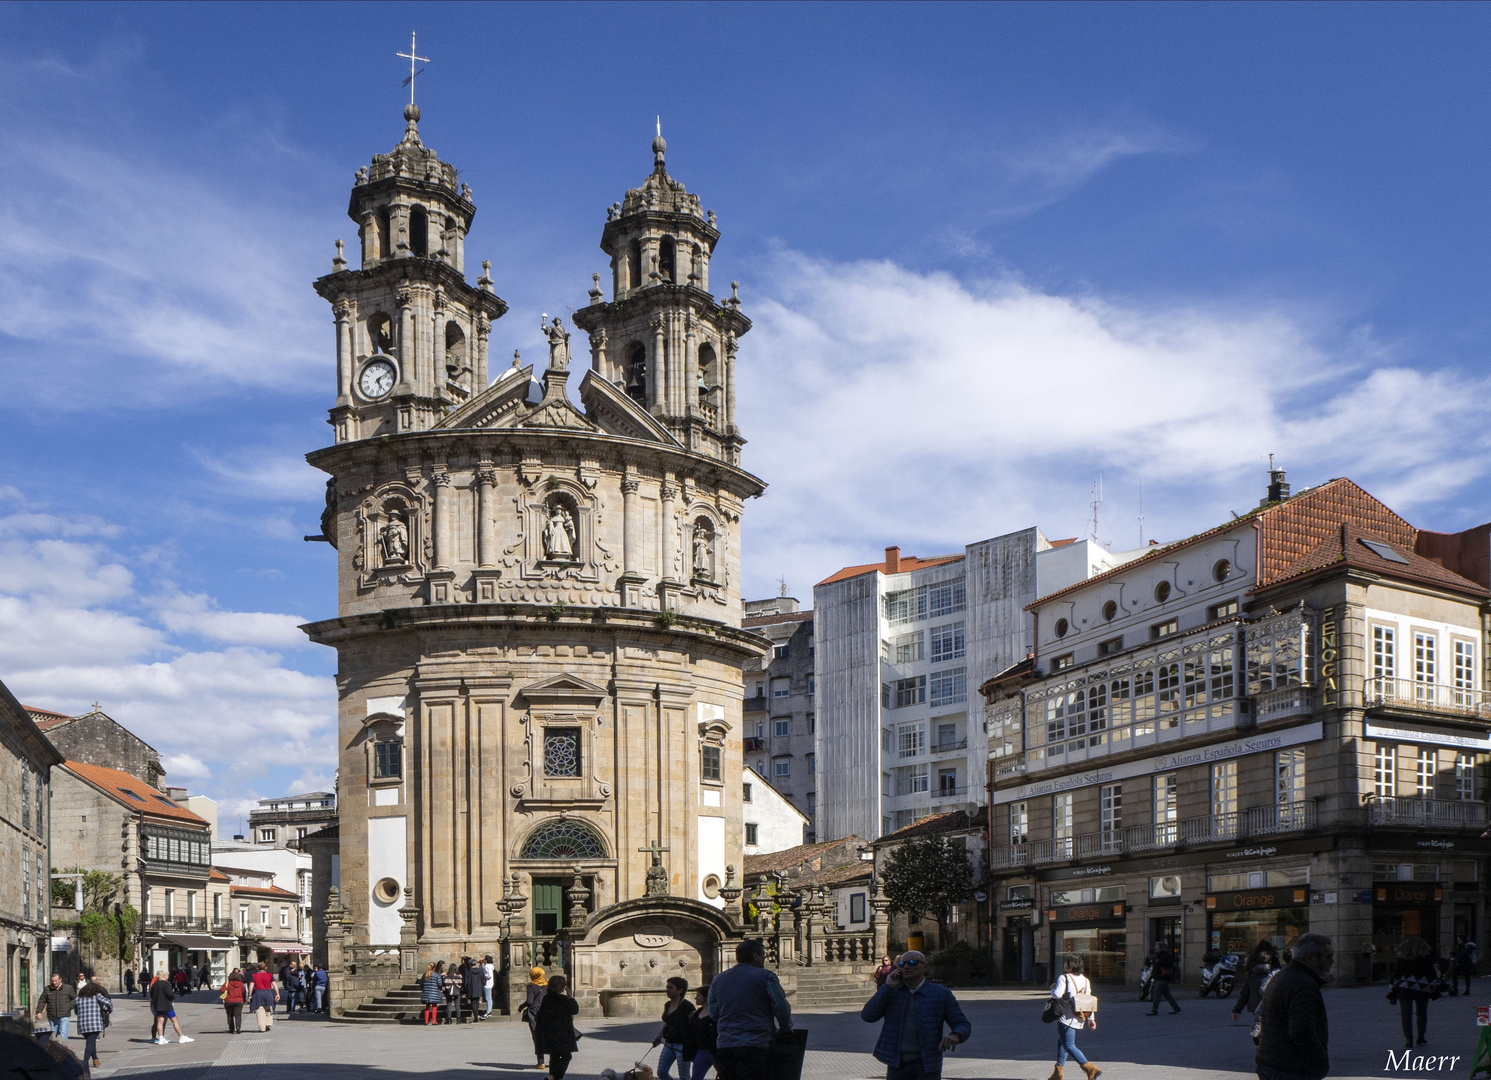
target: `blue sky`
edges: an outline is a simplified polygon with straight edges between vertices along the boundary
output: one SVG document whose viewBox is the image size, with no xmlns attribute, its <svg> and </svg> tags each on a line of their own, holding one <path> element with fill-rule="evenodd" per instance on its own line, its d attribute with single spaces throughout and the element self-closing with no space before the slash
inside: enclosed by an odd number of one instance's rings
<svg viewBox="0 0 1491 1080">
<path fill-rule="evenodd" d="M 715 284 L 736 279 L 756 328 L 741 344 L 746 463 L 772 486 L 746 513 L 746 592 L 766 595 L 780 576 L 806 602 L 813 582 L 890 544 L 924 555 L 1035 523 L 1053 537 L 1085 534 L 1092 480 L 1103 474 L 1100 540 L 1135 547 L 1142 486 L 1145 538 L 1184 536 L 1258 500 L 1270 451 L 1299 486 L 1349 474 L 1423 527 L 1456 529 L 1491 518 L 1487 282 L 1488 73 L 1491 10 L 1481 5 L 385 5 L 7 5 L 0 8 L 0 82 L 6 102 L 0 182 L 0 676 L 27 702 L 72 711 L 97 700 L 161 749 L 176 781 L 222 798 L 231 813 L 252 799 L 330 780 L 334 657 L 303 642 L 295 623 L 334 612 L 332 552 L 299 539 L 316 528 L 322 482 L 301 457 L 324 442 L 333 377 L 331 317 L 308 283 L 329 270 L 354 170 L 398 141 L 409 29 L 433 62 L 418 83 L 422 135 L 476 190 L 470 266 L 487 257 L 511 313 L 493 327 L 491 354 L 541 354 L 538 314 L 584 303 L 606 207 L 647 174 L 654 115 L 662 114 L 670 171 L 720 215 Z"/>
</svg>

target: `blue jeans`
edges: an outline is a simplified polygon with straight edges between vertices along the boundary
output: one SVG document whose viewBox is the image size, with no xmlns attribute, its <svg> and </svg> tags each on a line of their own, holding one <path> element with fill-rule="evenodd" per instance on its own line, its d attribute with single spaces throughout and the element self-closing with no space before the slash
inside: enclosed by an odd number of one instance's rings
<svg viewBox="0 0 1491 1080">
<path fill-rule="evenodd" d="M 484 988 L 483 996 L 485 1003 L 485 1015 L 490 1015 L 493 1007 L 493 989 L 490 985 Z"/>
<path fill-rule="evenodd" d="M 669 1070 L 673 1064 L 677 1063 L 679 1080 L 690 1080 L 690 1071 L 691 1063 L 684 1057 L 682 1044 L 664 1043 L 662 1052 L 660 1056 L 657 1075 L 663 1080 L 668 1080 L 670 1075 Z"/>
<path fill-rule="evenodd" d="M 68 1040 L 70 1032 L 70 1016 L 66 1016 L 56 1020 L 49 1019 L 49 1023 L 53 1032 L 64 1042 Z M 683 1080 L 687 1080 L 686 1076 Z"/>
<path fill-rule="evenodd" d="M 1089 1062 L 1076 1045 L 1076 1039 L 1077 1029 L 1069 1026 L 1058 1019 L 1058 1045 L 1055 1065 L 1059 1067 L 1065 1064 L 1068 1054 L 1079 1065 L 1085 1065 Z"/>
<path fill-rule="evenodd" d="M 713 1066 L 714 1062 L 713 1052 L 708 1050 L 700 1049 L 691 1064 L 691 1074 L 692 1080 L 704 1080 L 705 1076 Z"/>
</svg>

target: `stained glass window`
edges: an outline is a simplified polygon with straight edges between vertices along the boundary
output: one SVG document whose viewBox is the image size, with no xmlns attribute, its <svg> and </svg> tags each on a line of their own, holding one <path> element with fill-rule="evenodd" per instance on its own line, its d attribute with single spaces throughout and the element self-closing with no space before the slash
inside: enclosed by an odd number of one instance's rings
<svg viewBox="0 0 1491 1080">
<path fill-rule="evenodd" d="M 580 734 L 578 729 L 566 728 L 547 728 L 544 734 L 544 763 L 545 775 L 553 777 L 577 777 L 581 775 L 580 754 Z"/>
<path fill-rule="evenodd" d="M 547 859 L 604 858 L 606 853 L 603 842 L 593 829 L 581 822 L 570 820 L 558 820 L 540 826 L 531 833 L 523 846 L 520 857 L 527 859 Z"/>
</svg>

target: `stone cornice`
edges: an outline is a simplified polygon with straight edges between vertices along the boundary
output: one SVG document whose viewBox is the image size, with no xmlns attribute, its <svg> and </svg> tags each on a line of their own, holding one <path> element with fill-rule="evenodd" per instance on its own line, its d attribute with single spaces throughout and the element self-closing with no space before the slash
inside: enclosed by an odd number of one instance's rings
<svg viewBox="0 0 1491 1080">
<path fill-rule="evenodd" d="M 710 474 L 718 475 L 717 485 L 744 499 L 762 495 L 766 484 L 751 473 L 718 459 L 653 442 L 605 434 L 518 428 L 514 429 L 485 429 L 433 430 L 350 441 L 311 452 L 305 458 L 311 465 L 335 476 L 346 476 L 354 467 L 384 464 L 397 471 L 413 460 L 441 462 L 464 456 L 492 460 L 494 447 L 509 448 L 518 459 L 526 455 L 552 460 L 556 453 L 597 460 L 618 459 L 624 462 L 655 461 L 661 469 L 715 482 Z"/>
<path fill-rule="evenodd" d="M 570 607 L 557 617 L 551 606 L 536 604 L 465 604 L 399 608 L 302 624 L 299 628 L 318 644 L 336 646 L 364 635 L 402 631 L 459 630 L 476 627 L 539 629 L 548 628 L 571 634 L 578 630 L 597 632 L 643 632 L 653 641 L 672 639 L 680 648 L 698 644 L 745 659 L 755 659 L 768 653 L 773 642 L 759 634 L 710 620 L 679 614 L 670 625 L 660 625 L 658 613 L 641 609 Z"/>
<path fill-rule="evenodd" d="M 471 286 L 456 268 L 438 259 L 414 256 L 384 259 L 366 269 L 337 271 L 317 279 L 312 285 L 319 296 L 331 302 L 370 286 L 386 286 L 389 281 L 434 282 L 459 297 L 462 303 L 483 312 L 493 321 L 508 312 L 507 304 L 494 293 Z"/>
</svg>

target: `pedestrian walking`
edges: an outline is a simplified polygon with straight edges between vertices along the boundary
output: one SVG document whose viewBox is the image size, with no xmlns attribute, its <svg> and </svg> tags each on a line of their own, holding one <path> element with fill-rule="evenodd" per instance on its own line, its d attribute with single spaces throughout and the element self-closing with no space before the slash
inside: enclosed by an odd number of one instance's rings
<svg viewBox="0 0 1491 1080">
<path fill-rule="evenodd" d="M 546 974 L 542 967 L 534 966 L 530 972 L 530 980 L 526 988 L 525 1001 L 520 1007 L 520 1013 L 529 1025 L 536 1058 L 536 1067 L 544 1067 L 545 1052 L 538 1027 L 538 1013 L 547 988 Z"/>
<path fill-rule="evenodd" d="M 480 1006 L 483 1000 L 485 981 L 485 970 L 481 963 L 473 959 L 468 959 L 462 979 L 462 995 L 465 1005 L 469 1005 L 472 1023 L 480 1022 L 482 1018 Z"/>
<path fill-rule="evenodd" d="M 279 995 L 266 962 L 260 962 L 257 969 L 251 976 L 252 988 L 249 1003 L 249 1010 L 254 1014 L 259 1032 L 273 1030 L 275 1006 L 279 999 Z"/>
<path fill-rule="evenodd" d="M 891 957 L 887 955 L 883 957 L 879 966 L 875 969 L 874 978 L 877 988 L 883 985 L 893 968 Z"/>
<path fill-rule="evenodd" d="M 791 1009 L 776 974 L 765 968 L 765 946 L 761 938 L 743 940 L 736 948 L 736 964 L 713 978 L 709 987 L 708 1008 L 716 1023 L 715 1067 L 720 1080 L 768 1080 L 769 1049 L 774 1038 L 792 1032 Z"/>
<path fill-rule="evenodd" d="M 496 969 L 493 956 L 488 953 L 484 958 L 482 964 L 484 982 L 483 983 L 483 995 L 485 1007 L 484 1019 L 491 1015 L 493 1007 L 493 998 L 495 985 Z"/>
<path fill-rule="evenodd" d="M 1172 1015 L 1181 1011 L 1171 992 L 1170 986 L 1176 974 L 1176 959 L 1167 947 L 1160 946 L 1156 952 L 1152 968 L 1152 985 L 1151 996 L 1152 1008 L 1148 1015 L 1156 1015 L 1162 998 L 1170 1002 Z"/>
<path fill-rule="evenodd" d="M 220 994 L 225 1010 L 229 1034 L 239 1034 L 242 1030 L 242 1013 L 248 997 L 248 988 L 245 983 L 242 970 L 235 968 L 229 975 Z"/>
<path fill-rule="evenodd" d="M 552 1080 L 563 1080 L 571 1060 L 578 1047 L 578 1041 L 573 1021 L 579 1010 L 578 1002 L 567 995 L 567 980 L 562 976 L 555 976 L 548 981 L 539 1011 L 538 1020 L 541 1041 L 549 1057 L 548 1077 Z"/>
<path fill-rule="evenodd" d="M 36 1017 L 39 1021 L 44 1015 L 53 1031 L 65 1045 L 69 1037 L 71 1018 L 77 994 L 76 987 L 65 985 L 60 974 L 54 971 L 48 984 L 39 997 Z"/>
<path fill-rule="evenodd" d="M 1258 943 L 1250 955 L 1246 968 L 1246 973 L 1230 1018 L 1235 1022 L 1239 1021 L 1244 1010 L 1256 1014 L 1261 1001 L 1263 989 L 1271 975 L 1281 967 L 1276 947 L 1271 941 L 1265 940 Z"/>
<path fill-rule="evenodd" d="M 1416 1013 L 1418 1029 L 1417 1045 L 1426 1045 L 1426 1035 L 1428 1004 L 1439 996 L 1440 981 L 1432 956 L 1433 951 L 1428 942 L 1419 937 L 1408 937 L 1396 949 L 1393 976 L 1388 995 L 1389 1004 L 1396 1003 L 1399 1007 L 1405 1047 L 1414 1047 L 1414 1017 Z"/>
<path fill-rule="evenodd" d="M 1477 961 L 1477 946 L 1464 935 L 1458 935 L 1451 956 L 1451 977 L 1450 996 L 1457 996 L 1459 983 L 1463 977 L 1465 985 L 1465 994 L 1470 995 L 1470 982 L 1474 975 Z"/>
<path fill-rule="evenodd" d="M 126 967 L 123 976 L 123 980 L 125 991 L 127 997 L 132 997 L 134 992 L 136 979 L 133 967 Z"/>
<path fill-rule="evenodd" d="M 861 1011 L 861 1019 L 869 1023 L 885 1020 L 873 1054 L 876 1059 L 887 1065 L 887 1080 L 937 1080 L 941 1075 L 943 1054 L 952 1051 L 971 1036 L 971 1027 L 951 991 L 927 980 L 927 963 L 922 952 L 912 950 L 902 954 L 895 968 Z"/>
<path fill-rule="evenodd" d="M 184 990 L 189 991 L 196 987 L 198 970 L 196 964 L 189 960 L 184 970 L 185 977 L 184 982 Z"/>
<path fill-rule="evenodd" d="M 1051 995 L 1056 1002 L 1058 1043 L 1054 1070 L 1049 1080 L 1064 1080 L 1063 1068 L 1069 1055 L 1078 1065 L 1088 1080 L 1095 1080 L 1101 1073 L 1100 1069 L 1088 1061 L 1076 1044 L 1076 1035 L 1084 1026 L 1096 1030 L 1095 1007 L 1089 1010 L 1079 1007 L 1079 995 L 1092 1001 L 1082 1000 L 1080 1004 L 1097 1004 L 1090 983 L 1084 972 L 1085 962 L 1081 955 L 1073 953 L 1063 957 L 1063 973 L 1052 988 Z"/>
<path fill-rule="evenodd" d="M 211 966 L 204 964 L 199 967 L 198 973 L 197 984 L 197 990 L 212 988 L 212 979 Z"/>
<path fill-rule="evenodd" d="M 713 1066 L 716 1043 L 716 1030 L 714 1018 L 709 1013 L 707 988 L 700 988 L 695 993 L 695 1012 L 690 1021 L 688 1037 L 684 1044 L 685 1056 L 690 1061 L 691 1080 L 705 1080 L 706 1075 Z"/>
<path fill-rule="evenodd" d="M 1260 1038 L 1255 1057 L 1256 1072 L 1260 1080 L 1321 1080 L 1329 1073 L 1327 1016 L 1320 988 L 1333 963 L 1333 948 L 1328 936 L 1310 933 L 1299 936 L 1293 945 L 1292 958 L 1285 967 L 1271 978 L 1264 992 L 1260 1011 Z"/>
<path fill-rule="evenodd" d="M 159 968 L 150 988 L 150 998 L 153 1021 L 154 1044 L 165 1045 L 171 1040 L 165 1036 L 166 1025 L 168 1021 L 174 1029 L 180 1043 L 189 1043 L 194 1041 L 191 1037 L 185 1036 L 182 1030 L 174 1008 L 174 1001 L 177 995 L 171 979 L 166 976 L 165 968 Z"/>
<path fill-rule="evenodd" d="M 83 988 L 77 992 L 76 1007 L 78 1018 L 78 1030 L 85 1040 L 84 1061 L 85 1075 L 91 1076 L 91 1068 L 102 1066 L 97 1051 L 97 1040 L 109 1023 L 109 1017 L 113 1010 L 113 1003 L 103 986 L 90 977 L 85 980 Z"/>
<path fill-rule="evenodd" d="M 689 1039 L 689 1025 L 695 1010 L 693 1004 L 687 1000 L 688 983 L 686 979 L 676 976 L 668 979 L 665 986 L 666 999 L 662 1016 L 662 1027 L 652 1043 L 653 1047 L 664 1046 L 659 1060 L 658 1075 L 663 1080 L 669 1080 L 672 1067 L 676 1062 L 678 1069 L 678 1080 L 690 1080 L 692 1056 L 684 1054 L 684 1045 Z"/>
</svg>

